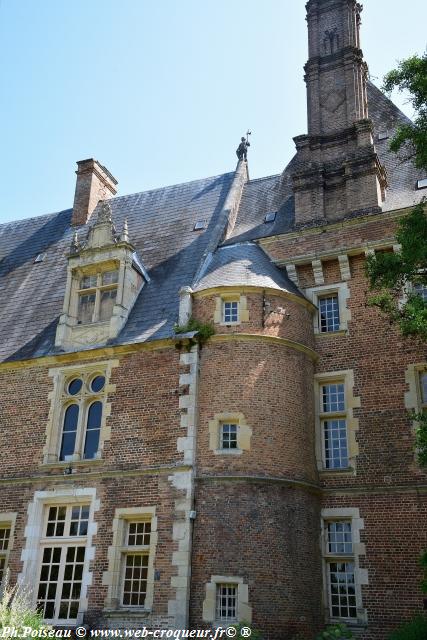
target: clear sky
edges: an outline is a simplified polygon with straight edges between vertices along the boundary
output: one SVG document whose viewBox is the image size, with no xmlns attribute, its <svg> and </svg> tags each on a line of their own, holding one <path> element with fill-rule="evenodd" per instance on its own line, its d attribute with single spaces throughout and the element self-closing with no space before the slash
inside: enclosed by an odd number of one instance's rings
<svg viewBox="0 0 427 640">
<path fill-rule="evenodd" d="M 280 172 L 293 155 L 293 136 L 306 132 L 305 88 L 302 69 L 307 57 L 306 48 L 305 0 L 0 0 L 0 222 L 68 209 L 73 203 L 76 161 L 94 156 L 119 180 L 119 195 L 210 176 L 233 170 L 236 162 L 235 148 L 248 126 L 253 131 L 249 162 L 251 178 Z M 385 72 L 394 66 L 396 60 L 426 50 L 426 0 L 365 0 L 362 30 L 362 44 L 373 80 L 379 85 Z"/>
</svg>

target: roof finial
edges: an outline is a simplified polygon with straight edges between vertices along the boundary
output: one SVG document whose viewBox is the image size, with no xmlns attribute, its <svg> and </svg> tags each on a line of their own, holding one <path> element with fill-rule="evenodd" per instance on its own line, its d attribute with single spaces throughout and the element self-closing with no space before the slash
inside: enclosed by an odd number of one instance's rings
<svg viewBox="0 0 427 640">
<path fill-rule="evenodd" d="M 78 234 L 77 230 L 76 230 L 73 235 L 70 250 L 71 253 L 76 253 L 78 252 L 80 248 L 80 244 L 78 238 Z"/>
<path fill-rule="evenodd" d="M 129 237 L 128 222 L 126 217 L 124 221 L 122 233 L 120 239 L 123 242 L 129 242 Z"/>
<path fill-rule="evenodd" d="M 108 201 L 104 201 L 101 206 L 98 213 L 97 218 L 96 224 L 108 223 L 112 223 L 112 212 L 111 207 Z"/>
<path fill-rule="evenodd" d="M 241 141 L 236 151 L 237 156 L 239 161 L 247 161 L 247 152 L 249 145 L 250 147 L 249 138 L 250 134 L 251 136 L 251 131 L 247 129 L 246 135 L 246 139 L 245 137 L 241 137 Z"/>
</svg>

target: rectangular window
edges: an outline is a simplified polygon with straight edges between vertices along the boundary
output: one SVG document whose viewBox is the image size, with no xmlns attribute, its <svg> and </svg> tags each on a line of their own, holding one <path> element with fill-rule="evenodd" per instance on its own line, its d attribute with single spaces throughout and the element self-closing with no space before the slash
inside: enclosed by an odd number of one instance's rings
<svg viewBox="0 0 427 640">
<path fill-rule="evenodd" d="M 218 621 L 231 622 L 237 621 L 237 596 L 238 586 L 235 584 L 217 584 L 216 591 L 216 618 Z"/>
<path fill-rule="evenodd" d="M 239 323 L 239 301 L 223 301 L 223 323 Z"/>
<path fill-rule="evenodd" d="M 221 423 L 220 444 L 220 449 L 237 449 L 237 436 L 238 424 Z"/>
<path fill-rule="evenodd" d="M 80 324 L 86 324 L 107 321 L 111 318 L 117 294 L 119 272 L 116 270 L 111 271 L 102 271 L 94 275 L 89 275 L 85 276 L 80 280 L 78 300 L 78 320 Z"/>
<path fill-rule="evenodd" d="M 10 527 L 0 523 L 0 584 L 2 582 L 6 568 L 7 562 L 7 553 L 9 548 L 10 540 Z"/>
<path fill-rule="evenodd" d="M 325 333 L 339 331 L 340 329 L 340 324 L 339 301 L 338 294 L 329 294 L 331 295 L 319 297 L 318 301 L 319 313 L 319 324 L 320 332 Z"/>
<path fill-rule="evenodd" d="M 357 619 L 354 551 L 351 519 L 325 522 L 325 540 L 326 544 L 325 557 L 327 577 L 329 608 L 331 618 L 346 619 Z"/>
<path fill-rule="evenodd" d="M 78 615 L 82 588 L 86 550 L 89 514 L 89 505 L 59 505 L 47 507 L 43 535 L 40 543 L 42 551 L 38 579 L 37 604 L 41 611 L 45 620 L 53 624 L 75 623 Z"/>
<path fill-rule="evenodd" d="M 138 521 L 134 522 L 128 522 L 125 538 L 125 546 L 123 549 L 123 581 L 122 602 L 123 606 L 138 607 L 144 607 L 147 594 L 147 585 L 151 532 L 151 521 Z"/>
<path fill-rule="evenodd" d="M 324 455 L 324 465 L 326 469 L 340 469 L 349 467 L 348 453 L 347 420 L 345 397 L 345 386 L 344 382 L 321 385 L 320 390 L 320 418 L 323 441 Z"/>
</svg>

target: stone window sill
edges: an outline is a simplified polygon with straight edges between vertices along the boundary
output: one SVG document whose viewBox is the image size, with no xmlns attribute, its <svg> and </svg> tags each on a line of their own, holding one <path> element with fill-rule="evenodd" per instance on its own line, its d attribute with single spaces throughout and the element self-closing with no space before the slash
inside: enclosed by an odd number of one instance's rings
<svg viewBox="0 0 427 640">
<path fill-rule="evenodd" d="M 318 337 L 322 338 L 338 336 L 347 336 L 348 334 L 348 330 L 346 329 L 341 329 L 341 330 L 330 332 L 325 332 L 315 331 L 315 335 L 316 339 Z"/>
<path fill-rule="evenodd" d="M 224 455 L 228 456 L 229 455 L 236 456 L 244 454 L 242 449 L 217 449 L 213 451 L 215 455 Z"/>
<path fill-rule="evenodd" d="M 144 607 L 138 608 L 127 608 L 123 607 L 118 609 L 103 609 L 103 613 L 107 616 L 113 618 L 121 618 L 124 616 L 135 617 L 146 616 L 151 614 L 151 609 L 145 608 Z"/>
<path fill-rule="evenodd" d="M 44 462 L 39 465 L 39 468 L 44 469 L 53 469 L 58 468 L 63 469 L 71 467 L 73 468 L 78 467 L 85 467 L 102 464 L 105 460 L 101 458 L 90 459 L 69 461 L 64 461 Z"/>
<path fill-rule="evenodd" d="M 355 474 L 355 470 L 352 466 L 347 468 L 341 469 L 325 469 L 323 468 L 319 470 L 319 473 L 322 477 L 327 476 L 335 477 L 336 476 L 354 476 Z"/>
</svg>

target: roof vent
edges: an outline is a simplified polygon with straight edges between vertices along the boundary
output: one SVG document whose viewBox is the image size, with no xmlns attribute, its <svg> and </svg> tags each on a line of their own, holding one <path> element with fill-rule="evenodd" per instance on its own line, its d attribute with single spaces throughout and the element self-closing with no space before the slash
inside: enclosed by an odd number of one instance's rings
<svg viewBox="0 0 427 640">
<path fill-rule="evenodd" d="M 193 229 L 194 231 L 206 229 L 207 225 L 207 220 L 198 220 L 194 225 Z"/>
<path fill-rule="evenodd" d="M 267 213 L 264 218 L 264 223 L 270 223 L 275 221 L 276 217 L 276 212 L 269 212 L 271 213 Z"/>
<path fill-rule="evenodd" d="M 418 180 L 417 183 L 416 188 L 418 189 L 422 189 L 427 188 L 427 178 L 423 178 L 425 179 Z"/>
<path fill-rule="evenodd" d="M 384 140 L 389 138 L 389 134 L 387 130 L 383 130 L 378 133 L 378 139 L 379 141 Z"/>
<path fill-rule="evenodd" d="M 46 253 L 39 253 L 34 260 L 34 263 L 39 263 L 43 262 L 46 256 Z"/>
</svg>

